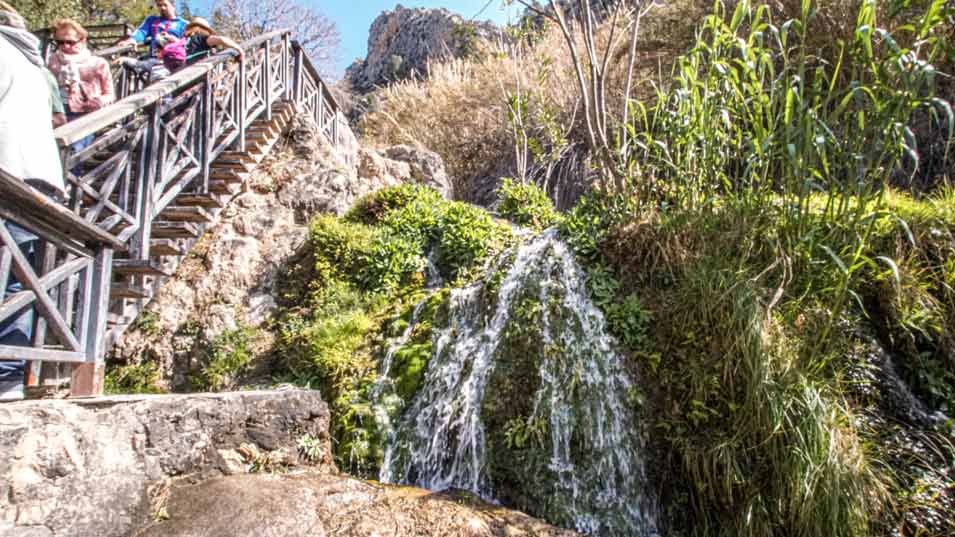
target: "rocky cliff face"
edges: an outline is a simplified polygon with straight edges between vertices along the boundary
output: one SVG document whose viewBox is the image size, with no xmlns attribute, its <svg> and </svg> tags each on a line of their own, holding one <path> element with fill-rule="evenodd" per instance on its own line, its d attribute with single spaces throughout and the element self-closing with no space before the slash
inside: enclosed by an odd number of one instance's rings
<svg viewBox="0 0 955 537">
<path fill-rule="evenodd" d="M 274 339 L 266 327 L 276 306 L 277 285 L 288 263 L 305 240 L 311 216 L 318 212 L 342 215 L 359 197 L 374 190 L 407 181 L 427 184 L 450 198 L 451 186 L 440 157 L 430 151 L 399 145 L 379 153 L 352 143 L 346 151 L 336 154 L 312 125 L 304 120 L 296 120 L 283 144 L 254 171 L 247 190 L 236 197 L 222 213 L 218 224 L 206 233 L 180 265 L 175 276 L 164 284 L 135 327 L 122 336 L 110 352 L 111 364 L 138 364 L 146 361 L 158 365 L 159 387 L 169 390 L 228 389 L 237 385 L 231 372 L 211 378 L 201 373 L 223 344 L 234 354 L 237 350 L 250 357 L 266 357 Z M 271 383 L 267 370 L 259 370 L 266 384 Z"/>
<path fill-rule="evenodd" d="M 498 29 L 492 24 L 467 21 L 445 9 L 409 9 L 398 5 L 394 11 L 385 11 L 375 19 L 369 31 L 368 54 L 364 60 L 357 60 L 347 69 L 345 77 L 357 92 L 366 93 L 378 86 L 413 76 L 426 77 L 428 61 L 451 57 L 460 57 L 476 53 L 484 47 L 483 42 L 493 36 Z"/>
</svg>

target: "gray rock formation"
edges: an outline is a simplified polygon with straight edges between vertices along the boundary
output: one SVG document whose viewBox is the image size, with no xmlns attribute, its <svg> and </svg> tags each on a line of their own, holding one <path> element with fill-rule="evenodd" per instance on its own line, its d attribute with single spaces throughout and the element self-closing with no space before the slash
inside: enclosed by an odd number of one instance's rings
<svg viewBox="0 0 955 537">
<path fill-rule="evenodd" d="M 173 490 L 168 505 L 168 519 L 151 525 L 135 537 L 323 537 L 327 535 L 394 537 L 435 537 L 439 536 L 484 537 L 497 536 L 570 537 L 578 534 L 555 528 L 523 514 L 486 504 L 468 496 L 432 492 L 408 487 L 379 486 L 344 477 L 317 474 L 277 476 L 276 475 L 238 475 L 211 480 L 196 486 L 179 487 Z"/>
<path fill-rule="evenodd" d="M 206 478 L 244 472 L 253 467 L 295 467 L 305 463 L 298 454 L 297 443 L 306 434 L 317 440 L 316 470 L 334 470 L 328 431 L 329 410 L 317 391 L 285 390 L 267 392 L 163 396 L 128 396 L 74 401 L 58 400 L 28 401 L 0 406 L 0 518 L 0 535 L 11 537 L 101 537 L 124 536 L 163 513 L 171 478 L 192 482 Z"/>
<path fill-rule="evenodd" d="M 384 153 L 387 158 L 395 161 L 407 163 L 410 167 L 410 174 L 413 181 L 430 187 L 442 194 L 447 199 L 454 199 L 453 185 L 446 171 L 444 163 L 440 156 L 436 153 L 427 149 L 404 145 L 398 145 L 387 148 Z"/>
<path fill-rule="evenodd" d="M 276 290 L 285 267 L 306 239 L 310 217 L 319 212 L 341 215 L 360 197 L 377 189 L 407 181 L 425 183 L 450 196 L 450 184 L 439 156 L 413 147 L 385 151 L 395 158 L 387 158 L 352 141 L 347 150 L 336 154 L 310 122 L 297 119 L 284 142 L 255 170 L 249 180 L 249 189 L 237 196 L 221 214 L 218 224 L 211 228 L 180 265 L 174 277 L 165 283 L 140 319 L 149 319 L 120 337 L 110 352 L 110 361 L 133 364 L 147 360 L 158 364 L 162 388 L 175 390 L 188 389 L 195 375 L 208 363 L 210 344 L 224 332 L 243 331 L 249 335 L 249 350 L 256 356 L 266 356 L 274 341 L 272 333 L 262 329 L 277 307 Z M 234 379 L 225 379 L 218 389 L 234 387 Z"/>
<path fill-rule="evenodd" d="M 376 18 L 369 31 L 367 58 L 356 60 L 346 71 L 345 78 L 349 80 L 354 90 L 360 93 L 366 93 L 379 86 L 414 75 L 426 77 L 428 61 L 451 57 L 460 57 L 476 53 L 484 47 L 482 41 L 490 39 L 498 29 L 490 22 L 479 23 L 467 21 L 445 9 L 405 8 L 399 4 L 393 11 L 385 11 Z"/>
</svg>

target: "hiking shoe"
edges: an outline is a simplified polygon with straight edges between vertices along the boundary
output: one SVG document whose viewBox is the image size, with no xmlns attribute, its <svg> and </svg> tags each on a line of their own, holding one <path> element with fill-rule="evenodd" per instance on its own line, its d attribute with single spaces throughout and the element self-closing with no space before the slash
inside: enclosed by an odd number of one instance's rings
<svg viewBox="0 0 955 537">
<path fill-rule="evenodd" d="M 24 399 L 24 385 L 22 380 L 0 380 L 0 402 L 5 402 L 16 401 Z"/>
</svg>

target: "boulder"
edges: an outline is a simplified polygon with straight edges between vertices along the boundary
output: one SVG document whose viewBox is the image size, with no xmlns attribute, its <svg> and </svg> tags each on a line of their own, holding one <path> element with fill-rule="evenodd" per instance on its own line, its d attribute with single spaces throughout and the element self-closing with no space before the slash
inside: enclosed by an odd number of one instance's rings
<svg viewBox="0 0 955 537">
<path fill-rule="evenodd" d="M 55 400 L 27 401 L 0 406 L 0 513 L 0 535 L 14 537 L 53 535 L 60 537 L 123 537 L 161 513 L 170 478 L 192 482 L 254 468 L 308 466 L 316 471 L 334 471 L 329 436 L 329 410 L 317 391 L 279 390 L 223 394 L 128 396 L 83 400 Z M 298 456 L 298 442 L 307 434 L 319 446 L 315 460 L 305 461 Z"/>
<path fill-rule="evenodd" d="M 425 148 L 406 145 L 398 145 L 387 148 L 383 154 L 391 160 L 406 163 L 410 166 L 410 176 L 412 181 L 435 189 L 446 199 L 454 199 L 453 185 L 448 175 L 442 158 L 436 153 Z"/>
<path fill-rule="evenodd" d="M 435 493 L 421 489 L 373 484 L 342 476 L 309 473 L 296 475 L 238 475 L 214 479 L 197 485 L 176 487 L 172 490 L 166 512 L 168 518 L 149 525 L 135 537 L 232 537 L 236 536 L 317 537 L 332 535 L 392 537 L 470 536 L 475 537 L 507 536 L 512 537 L 571 537 L 579 534 L 551 526 L 529 516 L 485 503 L 471 495 L 453 492 Z"/>
</svg>

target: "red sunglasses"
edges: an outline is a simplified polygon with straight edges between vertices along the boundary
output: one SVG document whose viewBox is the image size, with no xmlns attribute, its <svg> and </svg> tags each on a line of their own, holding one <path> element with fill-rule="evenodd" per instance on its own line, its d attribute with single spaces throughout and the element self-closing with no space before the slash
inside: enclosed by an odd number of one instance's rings
<svg viewBox="0 0 955 537">
<path fill-rule="evenodd" d="M 77 40 L 55 39 L 55 42 L 59 45 L 75 45 L 83 41 L 82 39 Z"/>
</svg>

